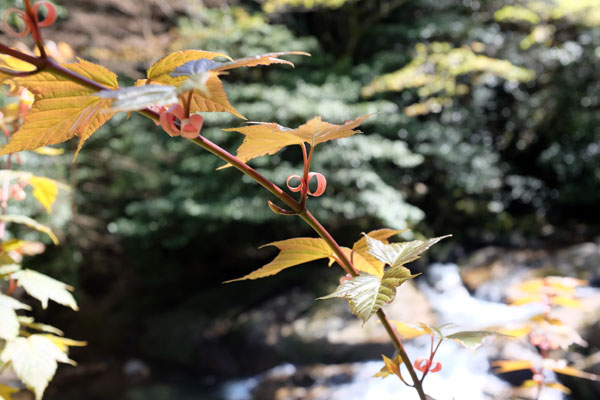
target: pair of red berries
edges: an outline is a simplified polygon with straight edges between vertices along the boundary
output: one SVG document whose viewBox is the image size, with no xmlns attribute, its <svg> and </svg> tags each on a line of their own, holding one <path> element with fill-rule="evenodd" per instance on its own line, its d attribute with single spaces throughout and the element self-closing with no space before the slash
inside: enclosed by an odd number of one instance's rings
<svg viewBox="0 0 600 400">
<path fill-rule="evenodd" d="M 203 118 L 200 114 L 195 114 L 191 116 L 186 116 L 183 108 L 180 104 L 176 104 L 169 107 L 170 108 L 163 107 L 158 111 L 160 116 L 160 124 L 167 134 L 171 136 L 181 136 L 185 138 L 192 139 L 197 138 L 203 125 Z M 178 120 L 180 124 L 176 124 Z"/>
</svg>

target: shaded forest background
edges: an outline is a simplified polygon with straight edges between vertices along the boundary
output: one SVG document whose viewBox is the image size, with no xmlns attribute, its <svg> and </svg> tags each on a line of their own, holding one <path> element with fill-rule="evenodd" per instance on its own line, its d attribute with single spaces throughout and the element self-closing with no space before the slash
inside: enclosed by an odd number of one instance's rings
<svg viewBox="0 0 600 400">
<path fill-rule="evenodd" d="M 454 236 L 433 252 L 434 260 L 459 261 L 476 249 L 490 245 L 514 248 L 553 248 L 597 239 L 600 229 L 600 112 L 600 6 L 579 9 L 567 0 L 544 3 L 545 9 L 526 1 L 520 10 L 504 0 L 400 0 L 305 2 L 266 1 L 82 1 L 61 3 L 60 20 L 45 34 L 50 40 L 68 42 L 79 56 L 105 65 L 119 73 L 122 84 L 131 85 L 153 62 L 170 51 L 190 48 L 224 52 L 235 58 L 275 51 L 295 50 L 311 52 L 312 58 L 294 58 L 295 69 L 283 66 L 237 71 L 224 78 L 231 103 L 251 121 L 271 121 L 294 128 L 317 114 L 334 123 L 377 111 L 363 126 L 364 134 L 321 147 L 312 168 L 328 177 L 328 195 L 310 202 L 309 207 L 342 243 L 352 243 L 361 232 L 383 227 L 410 228 L 416 237 L 450 234 Z M 83 363 L 98 353 L 115 362 L 132 357 L 219 377 L 253 373 L 265 365 L 231 361 L 248 350 L 236 347 L 235 330 L 223 340 L 214 319 L 234 316 L 294 287 L 322 294 L 323 281 L 333 284 L 340 273 L 317 266 L 297 269 L 265 281 L 223 286 L 219 283 L 242 275 L 266 262 L 274 254 L 257 246 L 273 241 L 312 234 L 301 222 L 274 215 L 265 204 L 270 197 L 233 169 L 215 172 L 221 162 L 187 142 L 171 139 L 144 117 L 118 115 L 85 145 L 75 164 L 70 151 L 60 158 L 24 157 L 23 169 L 42 171 L 68 182 L 74 190 L 50 222 L 61 231 L 63 244 L 31 262 L 40 270 L 75 285 L 82 313 L 44 313 L 72 336 L 90 341 L 88 350 L 76 350 L 73 357 Z M 278 184 L 300 169 L 301 155 L 293 150 L 254 162 L 257 169 Z M 244 123 L 228 114 L 207 115 L 203 133 L 232 152 L 241 141 L 240 135 L 220 130 Z M 221 361 L 197 361 L 199 342 L 204 350 L 213 339 Z"/>
</svg>

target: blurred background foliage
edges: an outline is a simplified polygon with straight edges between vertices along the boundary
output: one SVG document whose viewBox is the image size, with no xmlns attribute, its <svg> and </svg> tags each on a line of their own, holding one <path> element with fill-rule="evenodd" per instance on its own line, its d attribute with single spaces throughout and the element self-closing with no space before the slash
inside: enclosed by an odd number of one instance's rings
<svg viewBox="0 0 600 400">
<path fill-rule="evenodd" d="M 438 259 L 455 259 L 477 248 L 491 244 L 517 247 L 558 245 L 592 239 L 599 234 L 600 134 L 600 78 L 597 67 L 600 56 L 600 5 L 597 1 L 419 0 L 310 0 L 102 1 L 62 2 L 62 18 L 47 38 L 68 41 L 80 56 L 97 61 L 120 73 L 121 84 L 130 84 L 167 51 L 192 48 L 224 52 L 235 58 L 275 51 L 297 50 L 310 52 L 313 57 L 293 57 L 296 67 L 277 66 L 236 71 L 223 78 L 232 104 L 251 121 L 271 121 L 294 128 L 316 115 L 335 124 L 368 113 L 378 113 L 361 126 L 364 134 L 324 145 L 317 151 L 312 168 L 328 177 L 327 195 L 309 201 L 309 207 L 344 245 L 352 243 L 361 232 L 382 227 L 414 229 L 412 235 L 455 235 L 435 253 Z M 215 315 L 227 306 L 228 314 L 307 279 L 304 271 L 292 271 L 272 280 L 235 288 L 219 286 L 220 281 L 241 276 L 267 260 L 272 254 L 256 247 L 269 242 L 312 233 L 301 222 L 272 214 L 265 203 L 271 197 L 232 168 L 215 172 L 222 162 L 185 141 L 170 138 L 150 121 L 138 115 L 118 115 L 87 143 L 75 163 L 70 164 L 72 153 L 61 156 L 67 169 L 56 173 L 73 186 L 70 220 L 62 218 L 63 245 L 49 252 L 37 264 L 74 283 L 83 302 L 93 303 L 98 312 L 72 318 L 88 318 L 82 337 L 110 324 L 114 333 L 100 339 L 105 350 L 156 354 L 160 351 L 149 327 L 188 309 L 199 315 Z M 297 148 L 256 160 L 252 165 L 281 186 L 288 175 L 300 171 L 301 155 Z M 207 115 L 203 134 L 233 152 L 242 136 L 220 130 L 244 123 L 229 114 Z M 234 292 L 246 304 L 226 305 L 217 300 Z M 171 340 L 178 340 L 183 333 L 172 332 Z M 122 337 L 125 327 L 136 334 Z"/>
</svg>

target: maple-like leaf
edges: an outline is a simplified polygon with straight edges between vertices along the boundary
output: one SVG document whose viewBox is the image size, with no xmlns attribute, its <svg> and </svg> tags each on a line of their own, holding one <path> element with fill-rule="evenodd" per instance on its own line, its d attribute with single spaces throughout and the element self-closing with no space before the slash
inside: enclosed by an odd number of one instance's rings
<svg viewBox="0 0 600 400">
<path fill-rule="evenodd" d="M 219 57 L 228 58 L 226 59 L 232 60 L 227 54 L 197 50 L 185 50 L 173 52 L 160 59 L 147 70 L 147 77 L 149 81 L 162 83 L 164 84 L 177 85 L 184 81 L 186 77 L 174 77 L 170 75 L 178 68 L 191 61 L 204 59 L 209 60 Z"/>
<path fill-rule="evenodd" d="M 351 121 L 347 121 L 343 124 L 339 125 L 323 122 L 320 117 L 316 117 L 296 129 L 287 128 L 275 123 L 250 123 L 253 124 L 244 127 L 225 129 L 225 131 L 235 131 L 245 135 L 244 141 L 237 151 L 237 157 L 245 162 L 260 156 L 274 154 L 286 146 L 297 144 L 304 142 L 313 146 L 331 140 L 351 136 L 360 132 L 354 129 L 359 126 L 362 122 L 372 115 L 364 115 Z"/>
<path fill-rule="evenodd" d="M 36 96 L 32 107 L 20 128 L 12 137 L 9 143 L 0 151 L 0 155 L 26 150 L 32 150 L 47 145 L 61 143 L 78 135 L 80 141 L 75 157 L 85 141 L 99 128 L 114 115 L 109 109 L 110 100 L 95 96 L 96 90 L 51 71 L 45 71 L 30 76 L 14 79 L 17 84 L 26 88 Z M 63 67 L 105 86 L 114 89 L 118 88 L 116 75 L 104 67 L 79 59 L 77 63 L 63 65 Z"/>
<path fill-rule="evenodd" d="M 6 363 L 10 362 L 15 373 L 23 383 L 35 393 L 36 400 L 41 400 L 44 392 L 49 382 L 55 374 L 57 367 L 57 362 L 68 363 L 72 363 L 64 352 L 48 338 L 41 335 L 34 334 L 26 338 L 20 337 L 8 342 L 0 355 L 0 360 Z"/>
<path fill-rule="evenodd" d="M 147 83 L 158 83 L 176 86 L 180 86 L 184 89 L 191 86 L 200 84 L 201 88 L 191 91 L 189 106 L 190 113 L 203 112 L 228 112 L 240 118 L 245 119 L 229 102 L 219 75 L 225 71 L 242 67 L 251 67 L 260 65 L 281 64 L 288 64 L 294 66 L 291 62 L 278 58 L 278 56 L 292 54 L 308 55 L 308 53 L 300 52 L 289 52 L 271 53 L 234 60 L 224 54 L 194 50 L 186 50 L 169 54 L 147 70 Z M 230 62 L 223 62 L 213 61 L 219 57 L 229 58 Z M 194 79 L 199 75 L 201 79 Z"/>
<path fill-rule="evenodd" d="M 392 360 L 386 356 L 382 354 L 383 362 L 384 360 L 384 365 L 378 373 L 373 376 L 378 377 L 385 378 L 391 375 L 395 375 L 401 377 L 400 365 L 404 362 L 398 353 Z"/>
<path fill-rule="evenodd" d="M 366 240 L 369 247 L 368 253 L 382 262 L 391 266 L 391 267 L 403 265 L 418 259 L 422 253 L 441 240 L 452 235 L 445 235 L 447 236 L 438 237 L 425 240 L 419 240 L 404 242 L 387 244 L 381 241 L 368 236 L 366 236 Z"/>
<path fill-rule="evenodd" d="M 48 301 L 52 300 L 62 305 L 67 306 L 77 311 L 78 307 L 75 300 L 70 292 L 74 289 L 67 284 L 35 271 L 26 269 L 15 272 L 12 276 L 17 282 L 19 286 L 23 287 L 27 293 L 41 302 L 42 308 L 46 309 L 48 305 Z"/>
<path fill-rule="evenodd" d="M 370 254 L 368 252 L 368 245 L 366 240 L 366 236 L 382 241 L 387 244 L 386 238 L 387 239 L 400 233 L 403 231 L 388 229 L 378 229 L 380 230 L 375 230 L 368 233 L 356 242 L 354 244 L 352 248 L 352 260 L 354 268 L 359 271 L 379 276 L 383 276 L 383 272 L 385 264 L 378 260 Z"/>
<path fill-rule="evenodd" d="M 287 268 L 308 262 L 323 258 L 328 258 L 332 254 L 332 250 L 323 239 L 311 238 L 296 238 L 270 243 L 260 247 L 271 246 L 277 247 L 281 252 L 269 263 L 247 275 L 237 279 L 227 281 L 224 283 L 250 279 L 252 280 L 274 275 Z"/>
<path fill-rule="evenodd" d="M 383 277 L 379 277 L 374 275 L 362 274 L 350 280 L 344 282 L 331 294 L 318 299 L 328 299 L 336 297 L 345 298 L 348 302 L 353 313 L 362 319 L 364 323 L 373 315 L 385 304 L 390 303 L 394 298 L 396 294 L 396 290 L 402 283 L 419 275 L 419 274 L 412 275 L 408 268 L 401 266 L 395 266 L 385 271 Z"/>
</svg>

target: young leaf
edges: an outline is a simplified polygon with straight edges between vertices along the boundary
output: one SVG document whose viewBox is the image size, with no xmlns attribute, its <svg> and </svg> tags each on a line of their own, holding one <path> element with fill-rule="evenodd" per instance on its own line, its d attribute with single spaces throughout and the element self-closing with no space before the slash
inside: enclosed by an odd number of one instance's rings
<svg viewBox="0 0 600 400">
<path fill-rule="evenodd" d="M 410 339 L 424 335 L 428 335 L 434 333 L 432 329 L 428 325 L 424 324 L 418 324 L 418 325 L 396 321 L 391 320 L 391 322 L 399 335 L 400 335 L 402 339 Z"/>
<path fill-rule="evenodd" d="M 308 262 L 323 258 L 327 258 L 332 254 L 332 250 L 323 239 L 311 238 L 295 238 L 266 244 L 260 247 L 271 246 L 276 246 L 281 252 L 269 263 L 247 275 L 240 278 L 227 281 L 225 283 L 250 279 L 252 280 L 274 275 L 287 268 Z"/>
<path fill-rule="evenodd" d="M 245 135 L 243 142 L 237 150 L 237 157 L 244 162 L 260 156 L 274 154 L 286 146 L 296 144 L 301 144 L 302 140 L 293 134 L 294 130 L 275 123 L 254 123 L 244 127 L 224 129 L 224 131 L 235 131 Z"/>
<path fill-rule="evenodd" d="M 359 271 L 382 277 L 385 264 L 384 264 L 368 253 L 368 247 L 366 239 L 366 236 L 383 241 L 403 231 L 388 229 L 378 229 L 370 232 L 353 244 L 352 251 L 353 252 L 352 259 L 354 268 Z"/>
<path fill-rule="evenodd" d="M 48 300 L 52 300 L 62 305 L 67 306 L 77 311 L 78 307 L 75 300 L 69 291 L 74 289 L 72 287 L 59 281 L 45 275 L 29 269 L 25 269 L 15 273 L 11 276 L 17 281 L 18 285 L 24 288 L 27 293 L 41 302 L 43 309 L 47 308 Z"/>
<path fill-rule="evenodd" d="M 350 280 L 344 282 L 338 287 L 334 293 L 318 299 L 328 299 L 336 297 L 345 298 L 348 302 L 353 313 L 362 319 L 364 323 L 384 305 L 391 302 L 395 296 L 397 287 L 406 281 L 419 275 L 411 275 L 410 270 L 402 266 L 395 266 L 385 271 L 382 278 L 373 275 L 363 274 Z"/>
<path fill-rule="evenodd" d="M 314 146 L 329 140 L 336 139 L 353 135 L 360 132 L 353 130 L 371 115 L 365 115 L 354 120 L 347 122 L 342 125 L 336 125 L 321 121 L 321 117 L 316 117 L 305 124 L 296 129 L 287 128 L 275 123 L 253 123 L 249 126 L 237 128 L 223 129 L 226 131 L 235 131 L 245 135 L 244 141 L 237 151 L 237 157 L 246 162 L 254 158 L 265 155 L 272 155 L 287 146 L 304 142 Z"/>
<path fill-rule="evenodd" d="M 20 224 L 26 225 L 30 228 L 37 230 L 44 233 L 50 237 L 54 244 L 58 244 L 58 239 L 49 227 L 39 223 L 33 219 L 29 217 L 22 215 L 0 215 L 0 221 L 10 222 Z"/>
<path fill-rule="evenodd" d="M 490 336 L 506 336 L 501 333 L 490 331 L 461 331 L 446 336 L 447 339 L 451 339 L 474 352 L 481 346 L 484 338 Z"/>
<path fill-rule="evenodd" d="M 147 74 L 148 79 L 145 83 L 158 83 L 166 85 L 178 86 L 186 81 L 187 76 L 171 76 L 171 73 L 188 62 L 202 59 L 204 63 L 218 57 L 231 58 L 224 54 L 194 50 L 186 50 L 172 53 L 163 58 L 148 69 Z M 222 83 L 218 77 L 218 72 L 213 72 L 204 83 L 204 90 L 193 90 L 192 93 L 189 106 L 190 113 L 203 112 L 227 112 L 240 118 L 245 119 L 230 103 L 224 90 Z"/>
<path fill-rule="evenodd" d="M 312 119 L 305 124 L 297 128 L 294 132 L 294 134 L 312 146 L 331 140 L 343 138 L 351 136 L 360 132 L 355 129 L 373 114 L 368 114 L 349 121 L 345 121 L 343 124 L 339 125 L 332 124 L 322 121 L 321 117 L 316 117 Z"/>
<path fill-rule="evenodd" d="M 204 59 L 189 61 L 175 69 L 170 75 L 174 77 L 188 76 L 210 71 L 225 71 L 245 67 L 252 67 L 261 65 L 282 64 L 287 64 L 293 66 L 295 64 L 277 57 L 284 55 L 301 55 L 310 56 L 310 53 L 295 51 L 291 51 L 289 52 L 282 52 L 270 53 L 244 58 L 222 63 Z"/>
<path fill-rule="evenodd" d="M 231 59 L 227 54 L 195 50 L 185 50 L 171 53 L 161 59 L 151 66 L 147 71 L 147 77 L 149 81 L 163 83 L 163 84 L 178 85 L 186 78 L 172 77 L 171 73 L 183 65 L 191 61 L 204 59 L 211 60 L 218 57 L 222 57 Z"/>
<path fill-rule="evenodd" d="M 112 99 L 110 106 L 110 110 L 115 112 L 124 111 L 132 111 L 141 110 L 152 105 L 159 106 L 166 106 L 178 102 L 176 87 L 171 85 L 167 85 L 149 84 L 150 85 L 128 87 L 115 90 L 106 90 L 98 92 L 97 96 L 107 99 Z"/>
<path fill-rule="evenodd" d="M 19 323 L 17 319 L 17 315 L 14 309 L 0 302 L 0 339 L 8 341 L 14 340 L 18 336 L 19 330 Z"/>
<path fill-rule="evenodd" d="M 422 253 L 441 240 L 452 235 L 445 235 L 447 236 L 438 237 L 425 240 L 418 240 L 406 242 L 387 244 L 376 239 L 366 236 L 366 240 L 369 247 L 368 253 L 382 262 L 391 266 L 391 267 L 403 265 L 418 259 Z"/>
<path fill-rule="evenodd" d="M 55 201 L 58 194 L 58 186 L 55 180 L 49 178 L 36 176 L 32 176 L 29 181 L 33 188 L 33 194 L 36 199 L 42 204 L 48 213 L 51 213 L 51 208 Z"/>
<path fill-rule="evenodd" d="M 26 77 L 15 79 L 18 84 L 25 87 L 35 94 L 35 101 L 19 130 L 12 137 L 9 143 L 0 151 L 0 155 L 26 150 L 32 150 L 47 145 L 61 143 L 78 135 L 80 141 L 75 157 L 85 141 L 101 126 L 115 114 L 108 111 L 110 101 L 94 95 L 97 91 L 53 72 L 42 72 Z M 116 75 L 104 67 L 79 59 L 77 63 L 63 65 L 68 69 L 105 86 L 112 89 L 118 88 Z"/>
<path fill-rule="evenodd" d="M 382 357 L 385 365 L 378 373 L 373 376 L 378 377 L 385 378 L 392 374 L 400 377 L 401 375 L 400 366 L 403 362 L 402 358 L 397 354 L 392 360 L 386 356 L 382 354 Z"/>
<path fill-rule="evenodd" d="M 49 382 L 53 377 L 57 368 L 57 362 L 67 363 L 71 363 L 66 354 L 59 349 L 52 341 L 41 335 L 34 334 L 27 338 L 19 337 L 12 341 L 8 342 L 0 355 L 0 360 L 6 363 L 11 361 L 13 370 L 22 382 L 35 393 L 36 400 L 41 400 L 44 392 Z"/>
</svg>

